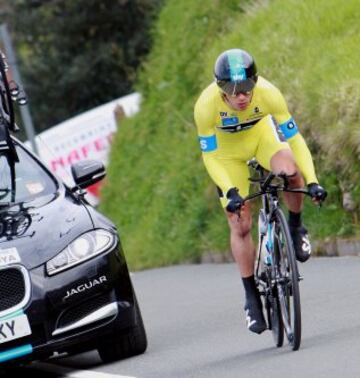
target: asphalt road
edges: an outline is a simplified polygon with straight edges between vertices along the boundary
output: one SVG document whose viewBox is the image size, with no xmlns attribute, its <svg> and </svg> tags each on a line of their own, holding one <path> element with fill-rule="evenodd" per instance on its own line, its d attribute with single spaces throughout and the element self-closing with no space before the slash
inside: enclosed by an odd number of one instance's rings
<svg viewBox="0 0 360 378">
<path fill-rule="evenodd" d="M 111 364 L 102 365 L 96 352 L 52 360 L 50 367 L 58 374 L 50 374 L 49 365 L 36 365 L 31 368 L 23 368 L 19 373 L 32 373 L 37 377 L 95 377 L 177 378 L 194 377 L 198 378 L 279 377 L 327 377 L 360 377 L 360 258 L 315 258 L 300 266 L 300 273 L 305 277 L 301 284 L 301 294 L 303 325 L 303 336 L 300 350 L 294 353 L 287 344 L 278 349 L 274 346 L 271 333 L 267 331 L 261 335 L 252 334 L 246 329 L 243 309 L 244 301 L 242 285 L 235 264 L 178 266 L 135 273 L 133 279 L 147 330 L 149 342 L 148 351 L 143 355 Z"/>
</svg>

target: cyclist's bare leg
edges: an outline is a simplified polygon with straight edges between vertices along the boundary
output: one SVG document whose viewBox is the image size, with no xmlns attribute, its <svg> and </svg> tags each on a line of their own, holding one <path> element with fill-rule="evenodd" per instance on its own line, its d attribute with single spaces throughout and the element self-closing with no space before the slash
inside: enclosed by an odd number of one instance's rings
<svg viewBox="0 0 360 378">
<path fill-rule="evenodd" d="M 252 220 L 251 217 L 250 203 L 248 201 L 242 208 L 240 219 L 238 215 L 225 211 L 230 229 L 230 241 L 232 253 L 240 271 L 241 277 L 248 277 L 254 275 L 255 249 L 254 244 L 250 233 Z"/>
<path fill-rule="evenodd" d="M 251 219 L 250 204 L 246 203 L 243 207 L 240 216 L 225 211 L 226 213 L 230 229 L 231 236 L 230 237 L 232 253 L 240 271 L 245 291 L 245 304 L 244 308 L 246 316 L 247 328 L 251 331 L 259 334 L 266 330 L 267 326 L 262 311 L 262 304 L 259 293 L 256 287 L 254 276 L 255 250 L 250 231 L 251 229 Z"/>
<path fill-rule="evenodd" d="M 274 173 L 284 173 L 293 177 L 289 177 L 289 188 L 302 188 L 304 185 L 304 181 L 296 164 L 292 151 L 287 149 L 285 150 L 281 150 L 273 155 L 270 162 L 271 168 Z M 289 210 L 295 213 L 299 213 L 302 211 L 303 203 L 303 194 L 291 193 L 284 192 L 284 200 Z"/>
<path fill-rule="evenodd" d="M 303 204 L 303 194 L 289 193 L 284 192 L 284 199 L 289 211 L 289 216 L 288 223 L 295 250 L 296 257 L 298 261 L 303 262 L 307 261 L 311 254 L 311 246 L 306 228 L 302 225 L 301 215 Z M 289 179 L 289 188 L 300 188 L 304 186 L 304 181 L 296 165 L 292 152 L 289 150 L 282 150 L 274 154 L 270 162 L 272 170 L 276 173 L 284 172 L 288 175 L 295 175 Z"/>
</svg>

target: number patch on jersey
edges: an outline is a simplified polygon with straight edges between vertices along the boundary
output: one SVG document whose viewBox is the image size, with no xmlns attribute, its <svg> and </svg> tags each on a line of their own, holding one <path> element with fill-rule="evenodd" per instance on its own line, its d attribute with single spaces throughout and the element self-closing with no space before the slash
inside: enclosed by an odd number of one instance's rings
<svg viewBox="0 0 360 378">
<path fill-rule="evenodd" d="M 282 132 L 286 139 L 288 139 L 292 137 L 298 133 L 299 131 L 297 126 L 293 118 L 290 118 L 289 120 L 279 125 L 280 128 Z"/>
<path fill-rule="evenodd" d="M 199 137 L 200 145 L 202 152 L 209 152 L 213 151 L 217 149 L 217 141 L 215 133 L 214 135 L 207 137 L 203 137 L 201 136 Z"/>
</svg>

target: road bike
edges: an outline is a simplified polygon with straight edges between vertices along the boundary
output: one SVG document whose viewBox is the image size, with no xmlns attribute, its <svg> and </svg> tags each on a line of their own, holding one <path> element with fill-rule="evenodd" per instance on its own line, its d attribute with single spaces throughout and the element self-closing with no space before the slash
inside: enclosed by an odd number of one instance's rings
<svg viewBox="0 0 360 378">
<path fill-rule="evenodd" d="M 15 163 L 19 161 L 15 147 L 10 135 L 10 131 L 14 132 L 19 131 L 19 129 L 15 122 L 15 113 L 13 105 L 13 102 L 18 100 L 20 92 L 20 88 L 17 83 L 11 80 L 12 86 L 7 77 L 7 72 L 9 68 L 6 62 L 4 54 L 0 51 L 0 199 L 3 199 L 10 195 L 12 203 L 15 201 L 16 186 L 15 173 Z M 18 104 L 25 105 L 27 101 L 22 101 Z"/>
<path fill-rule="evenodd" d="M 257 177 L 251 177 L 250 181 L 258 186 L 260 190 L 246 197 L 245 202 L 261 196 L 262 205 L 259 211 L 258 224 L 258 230 L 259 238 L 257 256 L 255 264 L 255 280 L 264 303 L 268 326 L 272 332 L 276 346 L 281 347 L 284 341 L 284 333 L 294 351 L 299 349 L 301 341 L 301 308 L 299 282 L 302 278 L 299 273 L 294 248 L 287 221 L 280 205 L 279 192 L 289 192 L 300 193 L 310 195 L 306 189 L 292 189 L 288 187 L 288 176 L 283 174 L 277 175 L 264 169 L 253 159 L 247 163 L 256 173 Z"/>
</svg>

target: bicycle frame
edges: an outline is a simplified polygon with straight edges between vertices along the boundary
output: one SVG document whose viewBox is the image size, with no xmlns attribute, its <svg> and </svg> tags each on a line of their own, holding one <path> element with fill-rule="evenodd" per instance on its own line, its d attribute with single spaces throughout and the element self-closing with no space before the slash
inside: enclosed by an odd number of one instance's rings
<svg viewBox="0 0 360 378">
<path fill-rule="evenodd" d="M 274 254 L 273 245 L 272 224 L 275 213 L 279 207 L 279 192 L 290 192 L 309 195 L 308 191 L 301 188 L 293 189 L 288 188 L 287 176 L 283 174 L 277 175 L 271 172 L 265 177 L 265 170 L 253 160 L 248 163 L 260 174 L 260 178 L 250 178 L 251 183 L 258 183 L 260 186 L 260 191 L 249 195 L 243 201 L 248 201 L 261 196 L 262 207 L 260 210 L 260 214 L 263 218 L 263 227 L 266 227 L 266 231 L 259 230 L 260 238 L 259 236 L 258 255 L 258 260 L 256 266 L 256 275 L 258 276 L 260 265 L 260 261 L 264 237 L 266 236 L 266 238 L 269 243 L 269 253 L 273 262 L 275 257 Z M 277 178 L 282 179 L 283 183 L 280 185 L 272 184 L 272 181 Z"/>
<path fill-rule="evenodd" d="M 261 289 L 260 294 L 264 295 L 269 327 L 272 331 L 277 348 L 283 345 L 284 331 L 294 351 L 299 348 L 301 339 L 301 325 L 300 294 L 298 285 L 299 277 L 291 236 L 289 232 L 288 225 L 280 206 L 279 192 L 283 191 L 296 193 L 309 194 L 307 190 L 301 189 L 292 189 L 288 187 L 288 176 L 283 174 L 277 175 L 271 172 L 265 175 L 265 170 L 254 161 L 249 163 L 259 174 L 260 178 L 250 178 L 250 182 L 257 183 L 260 187 L 260 191 L 249 195 L 244 199 L 247 201 L 261 196 L 262 206 L 259 212 L 259 236 L 258 251 L 255 266 L 255 282 Z M 274 178 L 281 178 L 281 183 L 273 183 Z"/>
<path fill-rule="evenodd" d="M 273 215 L 279 205 L 279 201 L 278 197 L 277 192 L 272 192 L 263 194 L 261 199 L 262 201 L 262 207 L 259 216 L 264 218 L 261 220 L 264 222 L 262 226 L 266 232 L 259 232 L 258 256 L 256 271 L 256 275 L 259 276 L 259 271 L 261 264 L 261 258 L 266 258 L 269 260 L 264 263 L 267 265 L 271 265 L 275 260 L 274 252 L 273 233 L 273 227 L 272 223 Z M 264 256 L 263 257 L 263 252 L 268 255 Z M 266 242 L 264 246 L 264 238 Z"/>
</svg>

